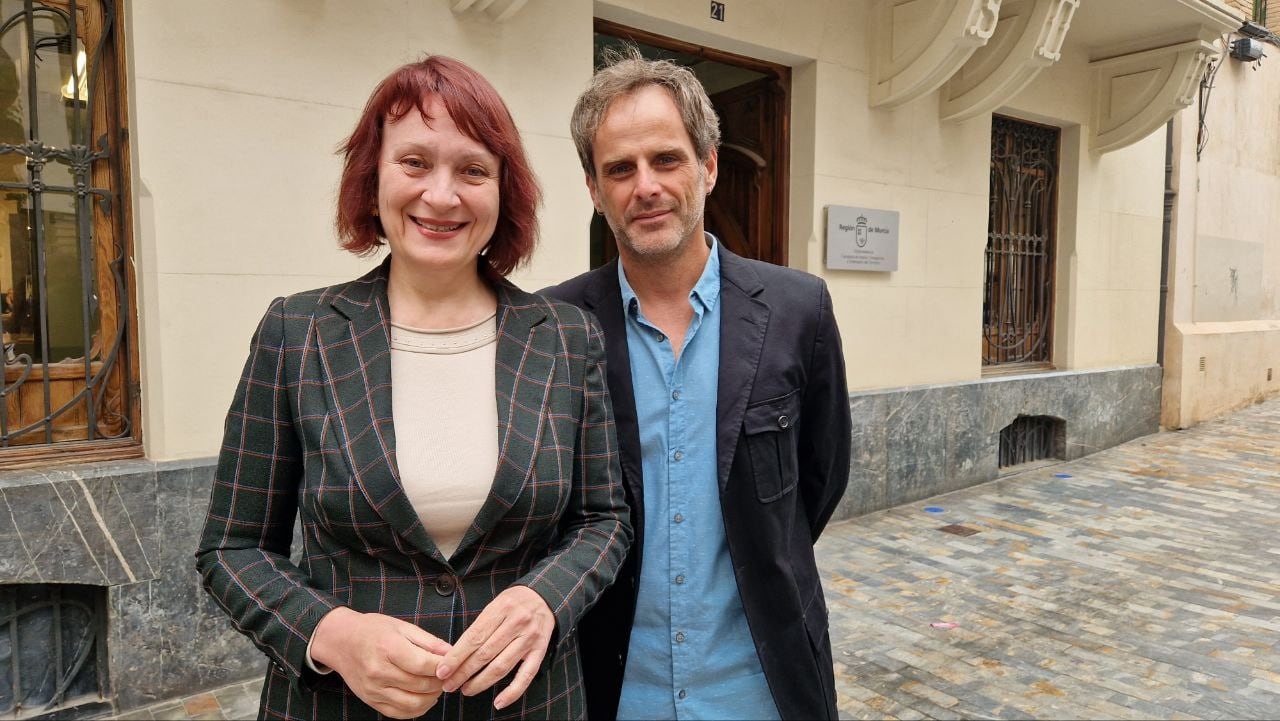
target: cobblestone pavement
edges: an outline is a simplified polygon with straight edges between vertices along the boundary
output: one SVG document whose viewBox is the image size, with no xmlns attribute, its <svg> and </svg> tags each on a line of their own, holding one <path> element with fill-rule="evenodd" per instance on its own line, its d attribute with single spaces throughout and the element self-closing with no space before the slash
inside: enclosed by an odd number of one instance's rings
<svg viewBox="0 0 1280 721">
<path fill-rule="evenodd" d="M 169 720 L 188 721 L 257 719 L 262 684 L 261 678 L 182 698 L 171 700 L 135 710 L 115 718 L 122 720 L 155 721 Z"/>
<path fill-rule="evenodd" d="M 1182 719 L 1280 718 L 1280 540 L 1275 533 L 1280 502 L 1280 398 L 1188 431 L 1152 435 L 1084 458 L 845 522 L 829 529 L 819 544 L 819 562 L 827 583 L 841 714 L 851 718 L 1141 718 Z M 938 529 L 953 525 L 974 534 L 961 537 Z"/>
<path fill-rule="evenodd" d="M 1072 462 L 1043 467 L 980 486 L 830 526 L 817 548 L 827 590 L 841 716 L 845 718 L 1280 719 L 1280 541 L 1275 532 L 1280 504 L 1280 398 L 1187 431 L 1153 435 Z M 258 683 L 250 682 L 133 712 L 128 719 L 237 719 L 256 715 Z"/>
</svg>

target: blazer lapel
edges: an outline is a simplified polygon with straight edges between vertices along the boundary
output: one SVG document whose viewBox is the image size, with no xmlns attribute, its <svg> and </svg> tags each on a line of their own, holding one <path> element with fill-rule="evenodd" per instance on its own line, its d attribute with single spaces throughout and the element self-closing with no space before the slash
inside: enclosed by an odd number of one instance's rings
<svg viewBox="0 0 1280 721">
<path fill-rule="evenodd" d="M 718 385 L 717 418 L 717 463 L 719 484 L 722 492 L 726 486 L 739 438 L 746 406 L 752 391 L 770 315 L 769 306 L 756 297 L 765 288 L 747 262 L 718 244 L 721 264 L 721 293 L 720 363 Z"/>
<path fill-rule="evenodd" d="M 330 389 L 326 396 L 340 442 L 351 469 L 354 483 L 369 504 L 406 541 L 418 549 L 444 562 L 402 489 L 395 457 L 396 444 L 392 416 L 391 362 L 386 284 L 389 267 L 389 257 L 377 269 L 349 285 L 330 302 L 336 312 L 319 318 L 317 324 L 319 356 Z"/>
<path fill-rule="evenodd" d="M 607 384 L 610 389 L 624 482 L 629 490 L 634 514 L 642 513 L 643 492 L 641 450 L 625 320 L 618 277 L 617 259 L 593 273 L 592 280 L 585 290 L 583 299 L 587 310 L 595 314 L 605 338 Z"/>
<path fill-rule="evenodd" d="M 491 531 L 513 506 L 530 478 L 546 421 L 547 406 L 557 353 L 557 331 L 543 322 L 546 318 L 545 301 L 508 284 L 498 285 L 498 333 L 495 370 L 495 385 L 498 420 L 499 457 L 490 494 L 453 555 L 459 559 L 462 551 Z"/>
</svg>

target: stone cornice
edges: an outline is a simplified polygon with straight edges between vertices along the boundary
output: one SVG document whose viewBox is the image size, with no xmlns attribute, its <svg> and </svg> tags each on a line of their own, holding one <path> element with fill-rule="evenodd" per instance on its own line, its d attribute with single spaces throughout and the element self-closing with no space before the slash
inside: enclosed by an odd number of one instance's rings
<svg viewBox="0 0 1280 721">
<path fill-rule="evenodd" d="M 1025 87 L 1044 68 L 1059 60 L 1061 48 L 1079 0 L 1005 0 L 1000 10 L 999 21 L 989 42 L 977 50 L 943 88 L 940 115 L 943 120 L 958 121 L 985 114 L 1005 104 Z"/>
<path fill-rule="evenodd" d="M 871 62 L 870 105 L 884 107 L 896 106 L 927 94 L 940 87 L 992 36 L 998 22 L 1001 0 L 873 0 L 870 16 Z"/>
<path fill-rule="evenodd" d="M 528 0 L 451 0 L 451 8 L 456 15 L 488 20 L 495 23 L 503 22 L 513 16 L 526 4 Z"/>
<path fill-rule="evenodd" d="M 1093 101 L 1093 125 L 1090 144 L 1092 151 L 1101 153 L 1127 146 L 1149 135 L 1194 100 L 1198 85 L 1207 67 L 1221 54 L 1214 44 L 1204 39 L 1196 39 L 1177 44 L 1091 62 L 1090 66 L 1094 74 Z"/>
</svg>

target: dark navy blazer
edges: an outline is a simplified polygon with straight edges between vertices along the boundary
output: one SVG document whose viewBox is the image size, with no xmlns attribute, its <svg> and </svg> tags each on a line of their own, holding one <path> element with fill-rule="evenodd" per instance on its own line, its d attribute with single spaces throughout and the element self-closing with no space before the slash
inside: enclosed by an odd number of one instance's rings
<svg viewBox="0 0 1280 721">
<path fill-rule="evenodd" d="M 803 272 L 736 256 L 718 243 L 722 277 L 717 423 L 717 466 L 724 523 L 742 602 L 768 684 L 781 716 L 787 719 L 837 718 L 837 712 L 826 606 L 812 548 L 848 485 L 851 427 L 843 353 L 829 294 L 822 279 Z M 640 449 L 626 332 L 615 261 L 541 293 L 582 306 L 596 315 L 606 338 L 607 375 L 617 428 L 624 484 L 637 540 L 643 538 L 644 516 Z M 614 585 L 582 620 L 579 634 L 590 718 L 616 718 L 635 602 L 642 542 L 636 542 Z"/>
</svg>

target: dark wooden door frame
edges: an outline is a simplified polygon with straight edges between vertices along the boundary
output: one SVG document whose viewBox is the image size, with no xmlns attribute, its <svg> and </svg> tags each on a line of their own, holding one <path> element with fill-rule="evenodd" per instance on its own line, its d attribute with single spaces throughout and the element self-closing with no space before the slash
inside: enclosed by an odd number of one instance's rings
<svg viewBox="0 0 1280 721">
<path fill-rule="evenodd" d="M 708 60 L 735 66 L 761 73 L 773 80 L 781 91 L 778 95 L 777 105 L 771 110 L 780 117 L 774 151 L 776 166 L 779 170 L 771 198 L 767 202 L 772 202 L 777 218 L 772 246 L 774 257 L 762 259 L 784 266 L 788 263 L 789 208 L 791 67 L 671 38 L 595 17 L 593 28 L 594 32 L 659 48 L 695 56 Z M 616 255 L 616 249 L 611 242 L 606 242 L 607 250 L 604 258 L 606 262 Z M 597 221 L 594 225 L 603 226 L 603 222 Z"/>
</svg>

